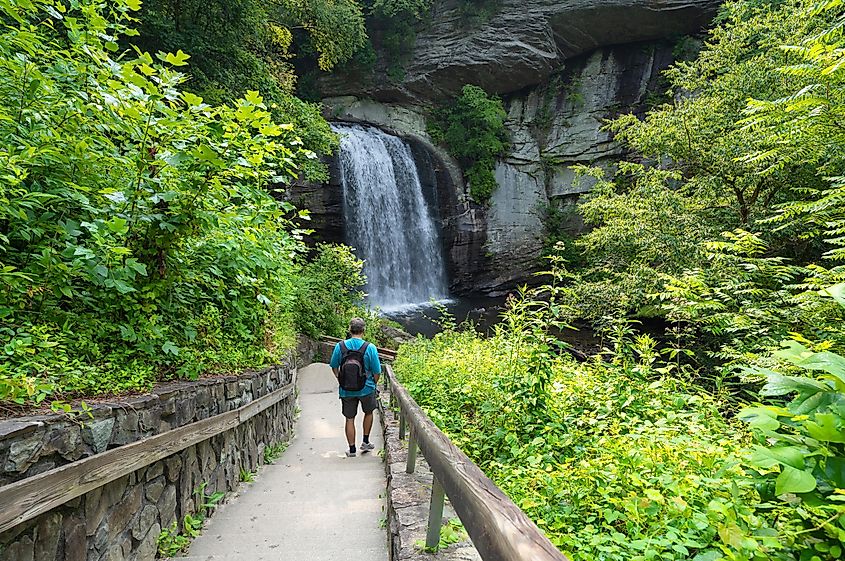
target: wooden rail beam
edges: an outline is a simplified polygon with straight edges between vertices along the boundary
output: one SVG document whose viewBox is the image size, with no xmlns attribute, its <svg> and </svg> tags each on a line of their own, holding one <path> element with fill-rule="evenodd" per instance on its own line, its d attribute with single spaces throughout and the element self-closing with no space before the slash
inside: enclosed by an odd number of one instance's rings
<svg viewBox="0 0 845 561">
<path fill-rule="evenodd" d="M 238 409 L 199 421 L 59 467 L 0 488 L 0 533 L 16 526 L 101 486 L 219 434 L 232 429 L 293 394 L 296 386 L 296 370 L 291 383 Z"/>
<path fill-rule="evenodd" d="M 381 360 L 393 361 L 396 357 L 396 351 L 388 349 L 382 348 L 377 348 L 378 353 Z M 323 336 L 321 339 L 323 342 L 332 344 L 333 345 L 341 341 L 342 339 L 327 336 Z"/>
</svg>

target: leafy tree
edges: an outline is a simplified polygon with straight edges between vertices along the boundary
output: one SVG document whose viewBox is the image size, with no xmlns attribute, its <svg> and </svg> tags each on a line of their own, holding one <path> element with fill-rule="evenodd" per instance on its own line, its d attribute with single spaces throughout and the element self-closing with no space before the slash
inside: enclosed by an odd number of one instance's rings
<svg viewBox="0 0 845 561">
<path fill-rule="evenodd" d="M 249 90 L 262 91 L 276 120 L 295 124 L 306 147 L 320 154 L 330 154 L 337 148 L 337 140 L 322 116 L 319 105 L 304 102 L 293 95 L 296 78 L 292 58 L 298 49 L 317 57 L 320 68 L 327 70 L 347 60 L 365 44 L 366 36 L 360 7 L 352 0 L 282 0 L 268 3 L 255 0 L 214 1 L 182 0 L 146 0 L 140 15 L 140 36 L 134 40 L 141 48 L 154 52 L 182 49 L 192 54 L 191 77 L 182 87 L 215 104 L 233 101 Z M 326 167 L 314 158 L 300 158 L 295 163 L 310 180 L 327 180 Z"/>
<path fill-rule="evenodd" d="M 507 116 L 501 99 L 495 96 L 490 96 L 480 87 L 468 84 L 463 87 L 461 95 L 454 100 L 453 104 L 435 113 L 429 124 L 429 132 L 434 140 L 444 144 L 453 156 L 457 158 L 465 171 L 465 177 L 469 185 L 471 194 L 476 201 L 483 203 L 489 199 L 497 185 L 494 173 L 497 158 L 505 154 L 509 146 L 509 141 L 505 121 Z"/>
<path fill-rule="evenodd" d="M 799 165 L 812 165 L 818 168 L 820 176 L 829 176 L 822 184 L 800 185 L 802 197 L 785 205 L 777 221 L 801 227 L 803 239 L 822 239 L 831 246 L 825 256 L 839 262 L 845 259 L 845 182 L 842 171 L 845 160 L 845 129 L 842 124 L 845 113 L 845 40 L 842 36 L 842 26 L 845 8 L 840 0 L 834 0 L 816 6 L 812 5 L 800 11 L 800 20 L 814 22 L 811 33 L 790 38 L 783 48 L 786 63 L 777 70 L 792 87 L 779 98 L 756 97 L 748 105 L 746 118 L 742 123 L 746 132 L 760 139 L 754 150 L 745 156 L 744 161 L 765 167 L 761 175 L 766 179 Z"/>
<path fill-rule="evenodd" d="M 190 57 L 183 52 L 114 57 L 120 36 L 135 34 L 129 26 L 137 4 L 131 0 L 106 3 L 86 0 L 67 6 L 55 0 L 40 1 L 0 5 L 7 26 L 0 30 L 0 134 L 9 141 L 0 148 L 0 326 L 0 399 L 23 403 L 53 396 L 145 389 L 160 376 L 195 376 L 207 370 L 226 370 L 273 361 L 291 344 L 296 328 L 292 310 L 300 292 L 302 243 L 291 221 L 299 214 L 290 205 L 277 203 L 266 190 L 268 183 L 297 176 L 296 161 L 313 157 L 303 146 L 294 125 L 276 123 L 262 97 L 252 90 L 232 105 L 212 106 L 196 95 L 179 89 L 186 78 L 171 67 L 184 67 Z"/>
<path fill-rule="evenodd" d="M 628 163 L 622 165 L 613 182 L 604 182 L 579 208 L 592 229 L 579 242 L 591 264 L 574 276 L 573 298 L 586 317 L 599 318 L 606 314 L 666 315 L 667 311 L 655 298 L 670 277 L 681 278 L 713 290 L 730 287 L 731 281 L 712 267 L 709 244 L 720 239 L 721 233 L 739 230 L 754 233 L 766 249 L 766 255 L 755 254 L 754 259 L 787 259 L 796 267 L 813 264 L 825 250 L 823 240 L 806 228 L 806 223 L 789 219 L 809 208 L 805 204 L 827 188 L 825 167 L 838 148 L 808 149 L 810 135 L 795 143 L 766 134 L 775 121 L 763 122 L 763 113 L 779 104 L 757 101 L 749 118 L 748 99 L 785 100 L 804 86 L 796 71 L 782 72 L 793 56 L 783 45 L 802 44 L 826 30 L 834 16 L 816 10 L 796 19 L 799 2 L 727 2 L 697 60 L 677 62 L 666 74 L 671 102 L 652 108 L 643 119 L 629 114 L 610 122 L 608 126 L 631 151 Z M 777 158 L 779 165 L 771 165 L 771 146 L 794 151 L 795 158 Z M 793 319 L 804 326 L 814 316 L 811 312 L 803 320 L 794 316 L 773 330 L 783 335 Z M 763 315 L 752 321 L 762 333 L 770 329 L 760 323 L 790 314 Z M 589 296 L 605 291 L 612 284 L 610 307 Z M 801 290 L 780 285 L 765 293 L 772 297 L 781 290 L 794 296 Z M 753 267 L 751 262 L 729 269 L 738 274 Z M 738 338 L 728 343 L 735 351 L 723 350 L 736 358 Z M 762 292 L 756 292 L 757 303 L 768 308 Z M 789 282 L 799 286 L 804 279 L 791 277 Z M 779 119 L 784 123 L 791 118 L 784 112 Z M 765 338 L 769 345 L 777 342 L 776 338 Z M 782 224 L 772 225 L 780 216 Z"/>
</svg>

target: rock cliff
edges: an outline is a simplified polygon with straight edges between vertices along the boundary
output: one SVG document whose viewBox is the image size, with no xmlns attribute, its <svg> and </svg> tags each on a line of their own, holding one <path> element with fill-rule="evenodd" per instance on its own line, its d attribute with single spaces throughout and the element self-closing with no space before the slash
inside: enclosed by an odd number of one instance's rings
<svg viewBox="0 0 845 561">
<path fill-rule="evenodd" d="M 602 127 L 606 119 L 623 112 L 644 110 L 650 97 L 661 93 L 660 73 L 673 62 L 673 47 L 680 35 L 701 29 L 719 5 L 711 0 L 603 0 L 596 2 L 537 0 L 502 0 L 496 14 L 482 25 L 468 29 L 461 21 L 454 0 L 435 3 L 430 23 L 420 34 L 401 83 L 392 83 L 382 71 L 362 77 L 337 73 L 322 80 L 327 118 L 369 123 L 413 141 L 419 168 L 430 167 L 429 180 L 438 195 L 452 290 L 456 292 L 484 291 L 498 293 L 528 279 L 537 266 L 543 239 L 543 214 L 549 206 L 571 205 L 593 185 L 577 179 L 570 166 L 577 164 L 596 165 L 611 169 L 623 150 Z M 511 152 L 498 163 L 495 175 L 499 186 L 488 205 L 482 207 L 469 200 L 458 164 L 440 148 L 433 145 L 426 132 L 425 116 L 436 102 L 459 91 L 468 82 L 503 96 L 508 113 L 507 124 L 512 142 Z M 339 207 L 336 185 L 301 195 L 307 206 L 318 209 L 317 230 L 321 222 L 342 223 L 331 215 Z"/>
<path fill-rule="evenodd" d="M 413 52 L 403 66 L 404 76 L 400 82 L 392 81 L 384 71 L 386 65 L 395 65 L 397 61 L 384 61 L 370 74 L 338 72 L 325 76 L 320 87 L 327 96 L 349 95 L 400 104 L 422 104 L 454 95 L 467 83 L 479 85 L 489 92 L 508 94 L 545 82 L 571 59 L 603 47 L 666 39 L 697 31 L 710 20 L 720 1 L 709 0 L 500 0 L 494 14 L 485 23 L 468 23 L 458 8 L 458 0 L 440 0 L 434 2 L 428 23 L 417 34 Z"/>
</svg>

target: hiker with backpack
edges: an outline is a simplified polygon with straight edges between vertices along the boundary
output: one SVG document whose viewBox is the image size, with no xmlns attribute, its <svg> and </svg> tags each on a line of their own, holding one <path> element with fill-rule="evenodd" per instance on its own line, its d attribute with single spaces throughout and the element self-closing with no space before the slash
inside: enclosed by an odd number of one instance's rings
<svg viewBox="0 0 845 561">
<path fill-rule="evenodd" d="M 363 441 L 360 448 L 362 453 L 372 450 L 375 446 L 368 440 L 373 422 L 373 412 L 377 406 L 377 384 L 381 369 L 377 348 L 363 340 L 365 324 L 361 318 L 353 318 L 350 322 L 350 338 L 335 345 L 330 364 L 339 384 L 339 394 L 342 404 L 342 412 L 345 419 L 345 432 L 349 447 L 346 456 L 351 457 L 356 456 L 355 439 L 356 435 L 355 422 L 359 403 L 364 414 L 363 423 Z"/>
</svg>

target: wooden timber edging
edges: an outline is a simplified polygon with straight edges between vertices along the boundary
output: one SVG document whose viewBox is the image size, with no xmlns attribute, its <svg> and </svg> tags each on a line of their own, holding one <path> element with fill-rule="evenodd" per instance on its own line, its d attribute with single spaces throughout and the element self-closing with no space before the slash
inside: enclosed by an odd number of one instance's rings
<svg viewBox="0 0 845 561">
<path fill-rule="evenodd" d="M 406 390 L 396 379 L 390 366 L 386 365 L 385 369 L 392 392 L 400 406 L 401 412 L 412 432 L 415 441 L 425 457 L 435 477 L 441 484 L 477 550 L 485 561 L 568 561 L 524 512 L 500 489 L 441 431 L 437 428 Z"/>
<path fill-rule="evenodd" d="M 240 425 L 265 410 L 294 394 L 297 376 L 294 368 L 292 382 L 237 409 L 208 418 L 150 437 L 73 462 L 0 488 L 0 533 L 4 532 L 106 484 Z"/>
<path fill-rule="evenodd" d="M 395 360 L 396 356 L 396 351 L 382 348 L 377 348 L 378 353 L 381 360 Z M 328 343 L 334 344 L 339 343 L 343 339 L 327 336 L 321 337 L 321 341 Z"/>
</svg>

